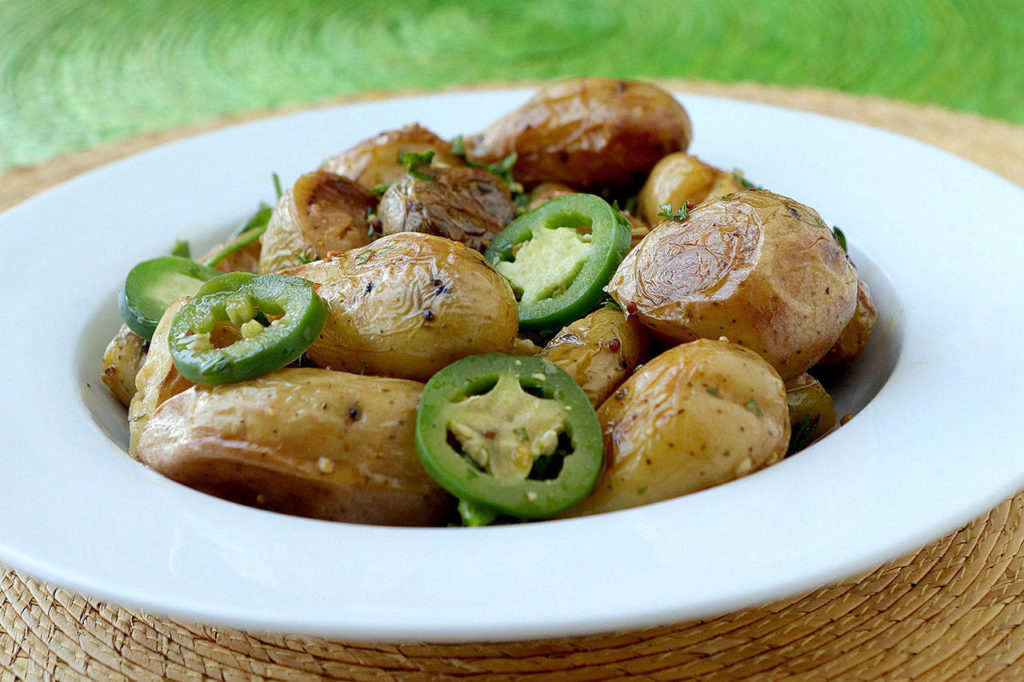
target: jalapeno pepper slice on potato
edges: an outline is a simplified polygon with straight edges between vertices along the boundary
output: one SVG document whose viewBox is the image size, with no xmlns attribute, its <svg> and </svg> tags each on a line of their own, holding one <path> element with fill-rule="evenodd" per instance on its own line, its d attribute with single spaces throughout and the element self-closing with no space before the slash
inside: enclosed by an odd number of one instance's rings
<svg viewBox="0 0 1024 682">
<path fill-rule="evenodd" d="M 486 258 L 512 285 L 519 303 L 520 327 L 536 331 L 557 330 L 566 324 L 582 317 L 596 306 L 604 296 L 602 289 L 609 280 L 628 250 L 630 242 L 630 227 L 622 215 L 598 196 L 586 194 L 573 194 L 555 198 L 515 220 L 492 241 L 485 253 Z"/>
<path fill-rule="evenodd" d="M 222 274 L 216 269 L 199 264 L 187 258 L 176 256 L 166 256 L 145 261 L 135 266 L 126 277 L 125 285 L 119 294 L 119 312 L 126 325 L 137 335 L 147 340 L 151 339 L 159 321 L 167 307 L 176 299 L 194 294 L 207 281 Z"/>
<path fill-rule="evenodd" d="M 549 361 L 540 358 L 499 354 L 488 354 L 466 357 L 442 369 L 427 382 L 417 413 L 416 444 L 421 461 L 435 480 L 452 494 L 483 509 L 521 519 L 539 519 L 557 515 L 585 497 L 591 491 L 603 463 L 603 441 L 598 419 L 584 392 L 569 375 Z"/>
<path fill-rule="evenodd" d="M 169 331 L 169 346 L 174 363 L 180 374 L 195 383 L 213 385 L 244 381 L 281 368 L 297 359 L 318 336 L 326 321 L 327 307 L 315 292 L 314 284 L 301 278 L 276 274 L 257 275 L 237 272 L 219 276 L 208 281 L 176 315 Z M 218 348 L 210 338 L 217 325 L 229 325 L 237 330 L 237 341 Z"/>
</svg>

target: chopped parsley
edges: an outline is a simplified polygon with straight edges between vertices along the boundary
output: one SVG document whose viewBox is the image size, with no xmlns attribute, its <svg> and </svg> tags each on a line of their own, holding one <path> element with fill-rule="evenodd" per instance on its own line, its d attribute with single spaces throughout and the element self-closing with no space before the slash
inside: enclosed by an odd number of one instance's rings
<svg viewBox="0 0 1024 682">
<path fill-rule="evenodd" d="M 691 204 L 687 201 L 685 201 L 677 212 L 673 213 L 673 205 L 669 203 L 663 204 L 659 204 L 659 208 L 662 209 L 657 215 L 673 220 L 680 221 L 687 219 Z"/>
<path fill-rule="evenodd" d="M 818 425 L 820 418 L 820 414 L 812 415 L 808 413 L 803 416 L 793 427 L 787 452 L 787 456 L 805 448 L 810 442 L 812 436 Z"/>
<path fill-rule="evenodd" d="M 518 158 L 517 153 L 513 152 L 501 160 L 491 164 L 482 164 L 469 159 L 463 136 L 459 135 L 451 142 L 450 154 L 462 160 L 467 166 L 484 170 L 494 175 L 507 184 L 513 194 L 523 193 L 523 186 L 512 178 L 512 170 Z"/>
<path fill-rule="evenodd" d="M 282 189 L 279 177 L 277 173 L 272 174 L 276 195 L 277 199 L 280 200 L 282 193 Z"/>
<path fill-rule="evenodd" d="M 718 386 L 709 386 L 705 389 L 707 393 L 715 397 L 720 397 L 720 392 Z"/>
<path fill-rule="evenodd" d="M 189 242 L 184 240 L 177 240 L 174 247 L 171 252 L 171 255 L 184 258 L 191 258 L 191 254 Z"/>
<path fill-rule="evenodd" d="M 748 410 L 754 413 L 759 417 L 763 417 L 763 412 L 755 400 L 752 398 L 743 406 Z"/>
<path fill-rule="evenodd" d="M 399 155 L 399 163 L 406 164 L 408 169 L 408 174 L 414 178 L 422 180 L 431 181 L 434 179 L 432 175 L 422 171 L 423 168 L 429 168 L 435 155 L 435 151 L 428 151 L 424 153 L 408 152 L 402 151 Z"/>
<path fill-rule="evenodd" d="M 754 184 L 745 178 L 744 173 L 736 168 L 732 174 L 735 181 L 745 189 L 751 190 L 763 191 L 763 187 Z"/>
</svg>

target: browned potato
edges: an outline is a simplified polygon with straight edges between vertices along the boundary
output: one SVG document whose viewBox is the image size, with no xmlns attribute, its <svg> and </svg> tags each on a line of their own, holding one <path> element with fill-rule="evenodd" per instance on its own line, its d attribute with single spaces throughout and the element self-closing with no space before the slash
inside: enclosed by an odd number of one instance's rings
<svg viewBox="0 0 1024 682">
<path fill-rule="evenodd" d="M 656 226 L 667 219 L 661 206 L 668 203 L 676 212 L 688 203 L 692 208 L 708 200 L 718 199 L 725 195 L 743 191 L 744 187 L 733 175 L 700 161 L 697 157 L 679 152 L 667 156 L 660 160 L 651 172 L 639 195 L 639 214 L 649 225 Z"/>
<path fill-rule="evenodd" d="M 243 247 L 227 255 L 212 266 L 216 269 L 224 273 L 240 271 L 254 273 L 259 272 L 259 262 L 261 250 L 261 243 L 259 239 L 255 239 Z M 200 258 L 197 262 L 205 264 L 215 257 L 226 247 L 232 244 L 233 240 L 216 245 Z"/>
<path fill-rule="evenodd" d="M 868 284 L 858 276 L 857 304 L 853 317 L 843 330 L 835 344 L 818 363 L 822 365 L 831 365 L 848 364 L 858 357 L 866 344 L 877 319 L 877 310 Z"/>
<path fill-rule="evenodd" d="M 571 511 L 572 515 L 589 514 L 628 508 L 680 496 L 729 481 L 780 461 L 786 452 L 791 431 L 782 380 L 770 365 L 751 351 L 727 342 L 703 339 L 672 348 L 644 365 L 602 404 L 598 411 L 605 437 L 605 467 L 591 495 Z"/>
<path fill-rule="evenodd" d="M 100 379 L 120 402 L 127 406 L 136 392 L 136 377 L 146 358 L 149 342 L 132 332 L 127 326 L 122 324 L 117 334 L 106 347 L 103 358 L 103 372 Z"/>
<path fill-rule="evenodd" d="M 459 241 L 476 250 L 483 251 L 490 243 L 515 217 L 515 205 L 512 201 L 508 185 L 486 170 L 466 167 L 438 168 L 429 168 L 429 179 L 407 175 L 394 182 L 381 198 L 377 213 L 385 235 L 401 232 L 419 232 L 436 235 Z"/>
<path fill-rule="evenodd" d="M 470 157 L 486 163 L 496 162 L 515 152 L 518 156 L 513 172 L 516 180 L 529 187 L 545 182 L 558 182 L 583 190 L 638 185 L 662 157 L 673 152 L 686 150 L 691 139 L 691 124 L 686 111 L 669 93 L 649 83 L 587 76 L 542 87 L 532 99 L 466 142 Z"/>
<path fill-rule="evenodd" d="M 135 456 L 136 444 L 149 422 L 149 418 L 164 401 L 191 387 L 193 383 L 179 374 L 173 363 L 169 348 L 168 335 L 173 318 L 187 300 L 183 298 L 171 304 L 162 316 L 151 340 L 146 359 L 137 373 L 135 380 L 136 390 L 129 407 L 129 431 L 130 435 L 129 454 Z"/>
<path fill-rule="evenodd" d="M 326 256 L 329 252 L 350 250 L 370 243 L 369 217 L 377 201 L 353 181 L 325 170 L 302 175 L 290 190 L 286 191 L 274 210 L 262 239 L 262 250 L 259 262 L 259 272 L 275 272 Z"/>
<path fill-rule="evenodd" d="M 786 402 L 789 410 L 792 438 L 791 451 L 796 452 L 829 432 L 836 424 L 836 415 L 831 397 L 820 382 L 806 372 L 787 381 L 785 385 L 786 391 Z"/>
<path fill-rule="evenodd" d="M 608 308 L 601 308 L 561 330 L 541 351 L 540 356 L 548 359 L 571 375 L 583 389 L 592 405 L 599 406 L 629 375 L 637 365 L 646 359 L 648 342 L 646 332 L 641 326 L 630 321 L 619 311 Z"/>
<path fill-rule="evenodd" d="M 319 366 L 347 371 L 425 380 L 449 363 L 469 355 L 491 352 L 508 352 L 513 349 L 518 331 L 518 308 L 511 287 L 479 253 L 457 242 L 426 234 L 408 232 L 383 237 L 372 244 L 293 269 L 290 273 L 319 284 L 318 293 L 330 307 L 324 330 L 306 353 L 308 358 Z"/>
<path fill-rule="evenodd" d="M 387 185 L 406 174 L 407 166 L 398 160 L 402 152 L 424 153 L 434 151 L 434 164 L 453 166 L 465 165 L 462 160 L 450 154 L 451 144 L 417 123 L 400 129 L 386 132 L 358 144 L 354 147 L 324 162 L 320 169 L 344 176 L 355 181 L 368 192 L 379 186 Z"/>
<path fill-rule="evenodd" d="M 843 249 L 815 211 L 791 199 L 765 191 L 750 190 L 695 208 L 684 221 L 669 221 L 656 228 L 626 256 L 606 288 L 628 315 L 635 315 L 657 335 L 675 343 L 724 336 L 761 354 L 786 380 L 807 370 L 829 350 L 853 315 L 857 296 L 857 277 Z"/>
<path fill-rule="evenodd" d="M 545 182 L 534 188 L 530 195 L 530 201 L 526 208 L 527 212 L 532 211 L 550 200 L 562 196 L 578 193 L 577 191 L 561 183 Z"/>
<path fill-rule="evenodd" d="M 450 498 L 424 470 L 415 451 L 414 416 L 423 385 L 412 381 L 355 375 L 312 368 L 280 370 L 251 381 L 215 387 L 197 385 L 163 402 L 151 415 L 134 451 L 139 459 L 167 477 L 207 493 L 252 506 L 314 518 L 370 524 L 419 526 L 440 524 L 451 507 Z"/>
</svg>

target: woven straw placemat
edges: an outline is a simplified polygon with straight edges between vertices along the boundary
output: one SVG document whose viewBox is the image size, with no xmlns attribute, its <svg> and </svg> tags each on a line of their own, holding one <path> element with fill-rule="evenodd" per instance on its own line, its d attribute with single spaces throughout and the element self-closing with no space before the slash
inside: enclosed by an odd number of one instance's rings
<svg viewBox="0 0 1024 682">
<path fill-rule="evenodd" d="M 452 678 L 592 680 L 636 675 L 651 679 L 689 679 L 709 676 L 719 679 L 1024 679 L 1024 497 L 1022 493 L 956 532 L 868 574 L 799 597 L 707 620 L 614 634 L 510 643 L 436 644 L 341 642 L 298 636 L 263 635 L 154 617 L 51 587 L 10 570 L 0 580 L 0 677 L 7 679 L 71 679 L 216 680 L 333 678 L 410 680 Z M 823 91 L 755 85 L 721 85 L 693 82 L 666 82 L 672 89 L 755 100 L 820 112 L 894 130 L 957 153 L 1024 185 L 1024 127 L 931 107 Z M 95 166 L 161 143 L 240 120 L 234 119 L 135 139 L 0 176 L 0 209 Z"/>
</svg>

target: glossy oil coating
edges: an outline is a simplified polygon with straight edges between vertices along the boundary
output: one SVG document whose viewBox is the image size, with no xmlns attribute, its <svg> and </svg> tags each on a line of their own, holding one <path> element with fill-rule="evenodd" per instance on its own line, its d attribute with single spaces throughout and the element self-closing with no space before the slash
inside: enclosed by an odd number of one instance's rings
<svg viewBox="0 0 1024 682">
<path fill-rule="evenodd" d="M 571 511 L 574 516 L 629 508 L 684 495 L 732 480 L 778 462 L 785 454 L 791 430 L 782 379 L 765 361 L 745 348 L 722 341 L 702 339 L 667 350 L 643 366 L 602 404 L 598 411 L 605 441 L 605 467 L 591 495 Z"/>
<path fill-rule="evenodd" d="M 369 216 L 376 203 L 375 199 L 352 180 L 326 171 L 317 171 L 302 175 L 291 189 L 287 190 L 274 210 L 262 239 L 262 248 L 259 261 L 259 272 L 276 272 L 325 256 L 329 252 L 350 250 L 370 243 Z"/>
<path fill-rule="evenodd" d="M 425 380 L 451 362 L 472 354 L 512 351 L 518 329 L 518 310 L 512 289 L 479 253 L 461 244 L 441 237 L 411 232 L 386 236 L 365 247 L 293 269 L 289 272 L 319 284 L 318 293 L 329 305 L 328 320 L 320 336 L 308 350 L 308 358 L 317 365 L 346 371 Z"/>
<path fill-rule="evenodd" d="M 450 499 L 420 465 L 414 446 L 414 421 L 422 385 L 413 381 L 356 375 L 313 368 L 282 369 L 249 382 L 213 387 L 196 385 L 165 401 L 151 415 L 136 448 L 138 458 L 166 476 L 191 487 L 244 504 L 287 513 L 330 520 L 389 525 L 435 525 L 449 511 Z"/>
<path fill-rule="evenodd" d="M 786 379 L 807 370 L 829 350 L 853 315 L 856 304 L 857 277 L 849 260 L 829 229 L 814 210 L 791 199 L 765 191 L 750 190 L 694 209 L 684 221 L 667 221 L 654 230 L 627 255 L 606 289 L 629 315 L 635 315 L 656 334 L 675 343 L 723 336 L 761 354 Z"/>
<path fill-rule="evenodd" d="M 492 164 L 514 152 L 519 156 L 514 169 L 514 178 L 528 187 L 544 182 L 558 182 L 583 190 L 639 184 L 659 159 L 670 153 L 687 149 L 692 136 L 690 119 L 683 107 L 667 92 L 651 84 L 609 78 L 589 77 L 566 81 L 542 87 L 533 98 L 467 141 L 471 158 Z"/>
</svg>

